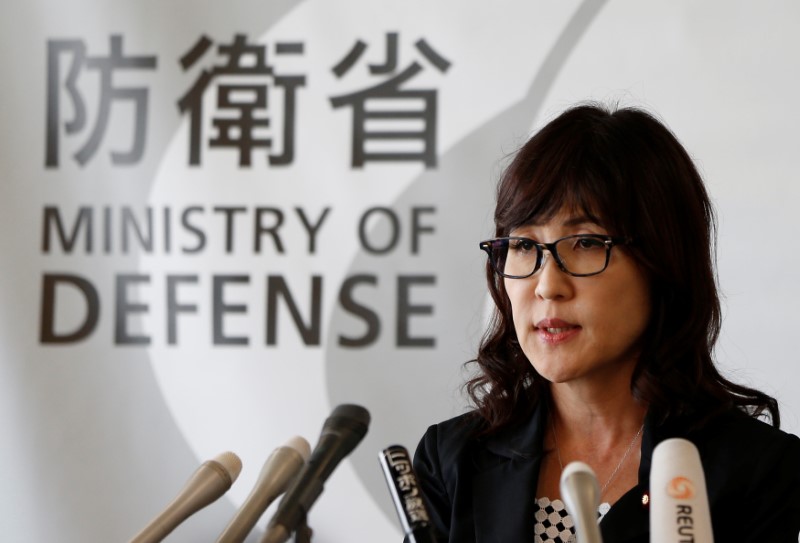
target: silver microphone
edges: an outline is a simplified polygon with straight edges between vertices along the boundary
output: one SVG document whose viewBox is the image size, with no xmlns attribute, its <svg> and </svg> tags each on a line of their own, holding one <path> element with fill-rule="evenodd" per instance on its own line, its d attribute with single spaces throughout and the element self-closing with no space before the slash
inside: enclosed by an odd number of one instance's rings
<svg viewBox="0 0 800 543">
<path fill-rule="evenodd" d="M 231 452 L 224 452 L 205 462 L 196 470 L 178 494 L 168 506 L 131 540 L 130 543 L 157 543 L 161 541 L 189 516 L 218 499 L 230 488 L 240 473 L 242 465 L 238 456 Z"/>
<path fill-rule="evenodd" d="M 591 467 L 582 462 L 576 461 L 567 465 L 563 470 L 560 481 L 560 490 L 562 499 L 576 526 L 576 538 L 579 543 L 602 543 L 602 539 L 597 521 L 600 496 L 599 486 L 595 475 Z"/>
</svg>

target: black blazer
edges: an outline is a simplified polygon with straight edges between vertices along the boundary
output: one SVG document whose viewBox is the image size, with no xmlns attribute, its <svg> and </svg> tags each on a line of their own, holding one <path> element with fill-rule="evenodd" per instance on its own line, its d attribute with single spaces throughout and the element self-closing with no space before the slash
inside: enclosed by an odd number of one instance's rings
<svg viewBox="0 0 800 543">
<path fill-rule="evenodd" d="M 706 479 L 715 543 L 737 542 L 797 543 L 800 530 L 800 438 L 776 429 L 737 410 L 733 410 L 705 425 L 701 431 L 686 432 L 687 424 L 675 423 L 658 427 L 646 420 L 642 439 L 639 483 L 612 506 L 600 523 L 604 543 L 649 542 L 649 511 L 642 498 L 647 493 L 652 452 L 657 443 L 671 437 L 684 437 L 698 446 Z M 439 541 L 453 543 L 534 542 L 534 504 L 547 417 L 545 406 L 540 405 L 524 425 L 481 439 L 472 438 L 480 421 L 468 414 L 429 427 L 415 453 L 414 466 L 434 523 L 441 535 Z"/>
</svg>

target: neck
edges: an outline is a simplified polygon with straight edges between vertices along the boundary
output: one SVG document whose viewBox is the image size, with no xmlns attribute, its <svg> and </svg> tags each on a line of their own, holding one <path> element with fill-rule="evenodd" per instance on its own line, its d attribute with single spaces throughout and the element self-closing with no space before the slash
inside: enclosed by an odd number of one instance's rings
<svg viewBox="0 0 800 543">
<path fill-rule="evenodd" d="M 551 412 L 552 422 L 564 442 L 583 450 L 587 449 L 602 450 L 631 437 L 643 424 L 647 406 L 634 399 L 630 392 L 619 394 L 612 394 L 590 400 L 570 394 L 565 394 L 554 386 L 551 392 Z"/>
<path fill-rule="evenodd" d="M 588 436 L 594 434 L 596 438 L 618 439 L 635 432 L 643 424 L 646 406 L 634 398 L 631 389 L 632 374 L 634 364 L 632 363 L 601 375 L 588 376 L 584 379 L 550 384 L 551 412 L 557 427 L 563 427 L 563 433 L 570 434 L 579 429 L 581 435 Z"/>
<path fill-rule="evenodd" d="M 573 381 L 550 384 L 550 430 L 545 435 L 545 449 L 548 453 L 540 473 L 539 492 L 546 496 L 557 495 L 561 471 L 572 461 L 580 460 L 590 465 L 595 472 L 602 492 L 601 499 L 613 504 L 624 492 L 637 484 L 642 432 L 647 406 L 634 398 L 630 389 L 630 375 L 606 376 L 601 386 L 595 386 L 596 380 Z"/>
</svg>

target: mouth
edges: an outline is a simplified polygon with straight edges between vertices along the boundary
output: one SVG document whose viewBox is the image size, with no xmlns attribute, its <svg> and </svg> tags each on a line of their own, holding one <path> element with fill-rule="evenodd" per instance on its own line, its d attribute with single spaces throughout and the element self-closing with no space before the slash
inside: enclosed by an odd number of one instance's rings
<svg viewBox="0 0 800 543">
<path fill-rule="evenodd" d="M 565 341 L 577 333 L 581 328 L 580 326 L 560 319 L 551 318 L 541 320 L 535 324 L 535 330 L 547 341 L 553 343 Z"/>
<path fill-rule="evenodd" d="M 539 321 L 535 324 L 535 329 L 544 330 L 550 333 L 559 333 L 568 331 L 580 327 L 577 325 L 558 318 L 546 318 Z"/>
</svg>

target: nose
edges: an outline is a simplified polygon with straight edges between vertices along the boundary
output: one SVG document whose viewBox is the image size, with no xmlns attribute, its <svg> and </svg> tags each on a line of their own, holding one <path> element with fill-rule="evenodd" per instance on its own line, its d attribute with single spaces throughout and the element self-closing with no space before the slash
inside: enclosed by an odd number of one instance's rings
<svg viewBox="0 0 800 543">
<path fill-rule="evenodd" d="M 541 268 L 532 277 L 536 282 L 535 293 L 538 298 L 546 300 L 563 299 L 570 298 L 573 294 L 573 288 L 571 276 L 561 270 L 553 255 L 548 251 L 544 251 L 542 261 Z"/>
</svg>

